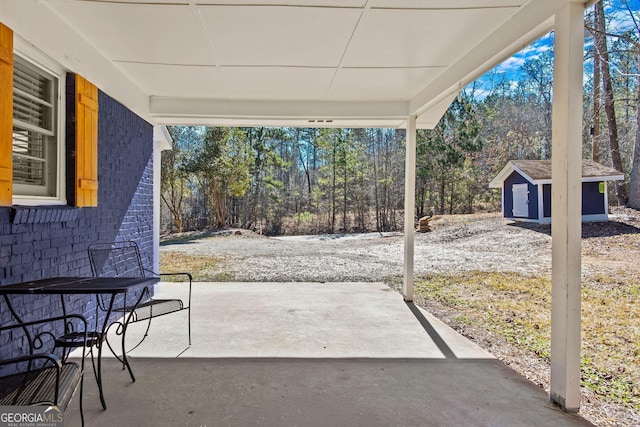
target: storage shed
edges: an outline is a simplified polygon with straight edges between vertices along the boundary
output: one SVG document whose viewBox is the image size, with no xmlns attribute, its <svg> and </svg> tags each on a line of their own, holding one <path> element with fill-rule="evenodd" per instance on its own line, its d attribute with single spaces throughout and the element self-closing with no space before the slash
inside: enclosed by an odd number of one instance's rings
<svg viewBox="0 0 640 427">
<path fill-rule="evenodd" d="M 502 188 L 502 207 L 503 217 L 519 221 L 543 223 L 551 223 L 551 172 L 552 162 L 548 160 L 511 160 L 490 183 L 489 188 Z M 616 181 L 625 179 L 623 173 L 616 170 L 591 161 L 583 160 L 582 165 L 582 221 L 608 221 L 608 200 L 606 188 L 606 181 Z"/>
</svg>

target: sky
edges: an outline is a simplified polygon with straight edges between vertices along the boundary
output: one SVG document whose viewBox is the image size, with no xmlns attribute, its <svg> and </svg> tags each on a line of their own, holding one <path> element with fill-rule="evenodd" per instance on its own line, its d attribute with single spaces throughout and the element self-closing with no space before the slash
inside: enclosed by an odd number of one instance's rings
<svg viewBox="0 0 640 427">
<path fill-rule="evenodd" d="M 538 58 L 546 52 L 553 50 L 553 33 L 549 33 L 536 41 L 523 50 L 514 55 L 500 64 L 480 78 L 474 83 L 474 96 L 481 98 L 489 94 L 496 83 L 503 80 L 513 82 L 517 81 L 522 72 L 522 67 L 526 61 Z M 608 28 L 617 28 L 616 33 L 621 29 L 634 29 L 634 22 L 628 11 L 627 4 L 634 13 L 635 18 L 640 26 L 640 0 L 607 0 L 605 3 L 605 11 Z M 589 48 L 590 44 L 590 40 L 585 40 L 585 49 Z M 586 13 L 592 11 L 594 7 L 590 7 Z"/>
</svg>

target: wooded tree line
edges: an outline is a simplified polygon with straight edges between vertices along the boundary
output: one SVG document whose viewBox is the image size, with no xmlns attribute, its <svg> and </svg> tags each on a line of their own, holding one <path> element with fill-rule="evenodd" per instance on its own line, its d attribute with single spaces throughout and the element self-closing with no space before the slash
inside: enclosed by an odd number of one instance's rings
<svg viewBox="0 0 640 427">
<path fill-rule="evenodd" d="M 400 229 L 404 197 L 405 130 L 398 129 L 235 128 L 175 126 L 168 128 L 174 140 L 173 150 L 162 153 L 162 171 L 163 229 L 173 231 L 234 226 L 276 234 L 297 232 L 326 233 Z M 551 159 L 551 134 L 553 67 L 553 51 L 549 49 L 525 60 L 515 79 L 495 73 L 490 91 L 482 90 L 477 82 L 462 91 L 434 130 L 417 130 L 416 216 L 500 209 L 500 193 L 488 188 L 488 184 L 510 159 Z M 585 15 L 585 64 L 583 156 L 624 172 L 626 180 L 612 189 L 615 203 L 640 209 L 640 29 L 628 4 L 623 0 L 613 9 L 608 1 L 600 2 Z M 621 16 L 627 25 L 619 25 Z"/>
</svg>

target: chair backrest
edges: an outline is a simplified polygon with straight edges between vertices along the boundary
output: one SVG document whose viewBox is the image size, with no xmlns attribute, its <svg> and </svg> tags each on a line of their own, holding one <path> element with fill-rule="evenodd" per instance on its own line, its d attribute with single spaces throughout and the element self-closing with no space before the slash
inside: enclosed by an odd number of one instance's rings
<svg viewBox="0 0 640 427">
<path fill-rule="evenodd" d="M 93 244 L 89 246 L 88 251 L 92 272 L 95 277 L 144 277 L 145 273 L 140 254 L 139 249 L 136 243 L 132 241 L 124 241 L 113 243 L 103 243 Z"/>
</svg>

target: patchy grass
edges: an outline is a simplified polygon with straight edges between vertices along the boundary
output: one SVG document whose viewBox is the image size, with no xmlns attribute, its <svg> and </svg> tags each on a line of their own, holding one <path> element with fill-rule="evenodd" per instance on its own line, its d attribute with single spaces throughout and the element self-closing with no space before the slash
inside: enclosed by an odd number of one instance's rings
<svg viewBox="0 0 640 427">
<path fill-rule="evenodd" d="M 550 354 L 551 281 L 549 277 L 525 276 L 516 273 L 482 272 L 477 271 L 459 275 L 431 275 L 417 280 L 415 290 L 416 296 L 435 302 L 456 312 L 455 321 L 462 327 L 469 325 L 491 332 L 548 363 Z M 604 401 L 621 405 L 636 410 L 640 410 L 640 307 L 639 293 L 640 277 L 627 277 L 623 280 L 615 275 L 599 276 L 583 279 L 582 304 L 582 386 L 594 392 Z"/>
<path fill-rule="evenodd" d="M 160 252 L 160 272 L 162 273 L 187 271 L 192 273 L 194 281 L 207 282 L 223 282 L 232 280 L 229 274 L 225 272 L 227 265 L 226 260 L 216 257 L 200 255 L 199 256 L 173 252 Z M 172 280 L 168 278 L 165 280 Z"/>
</svg>

